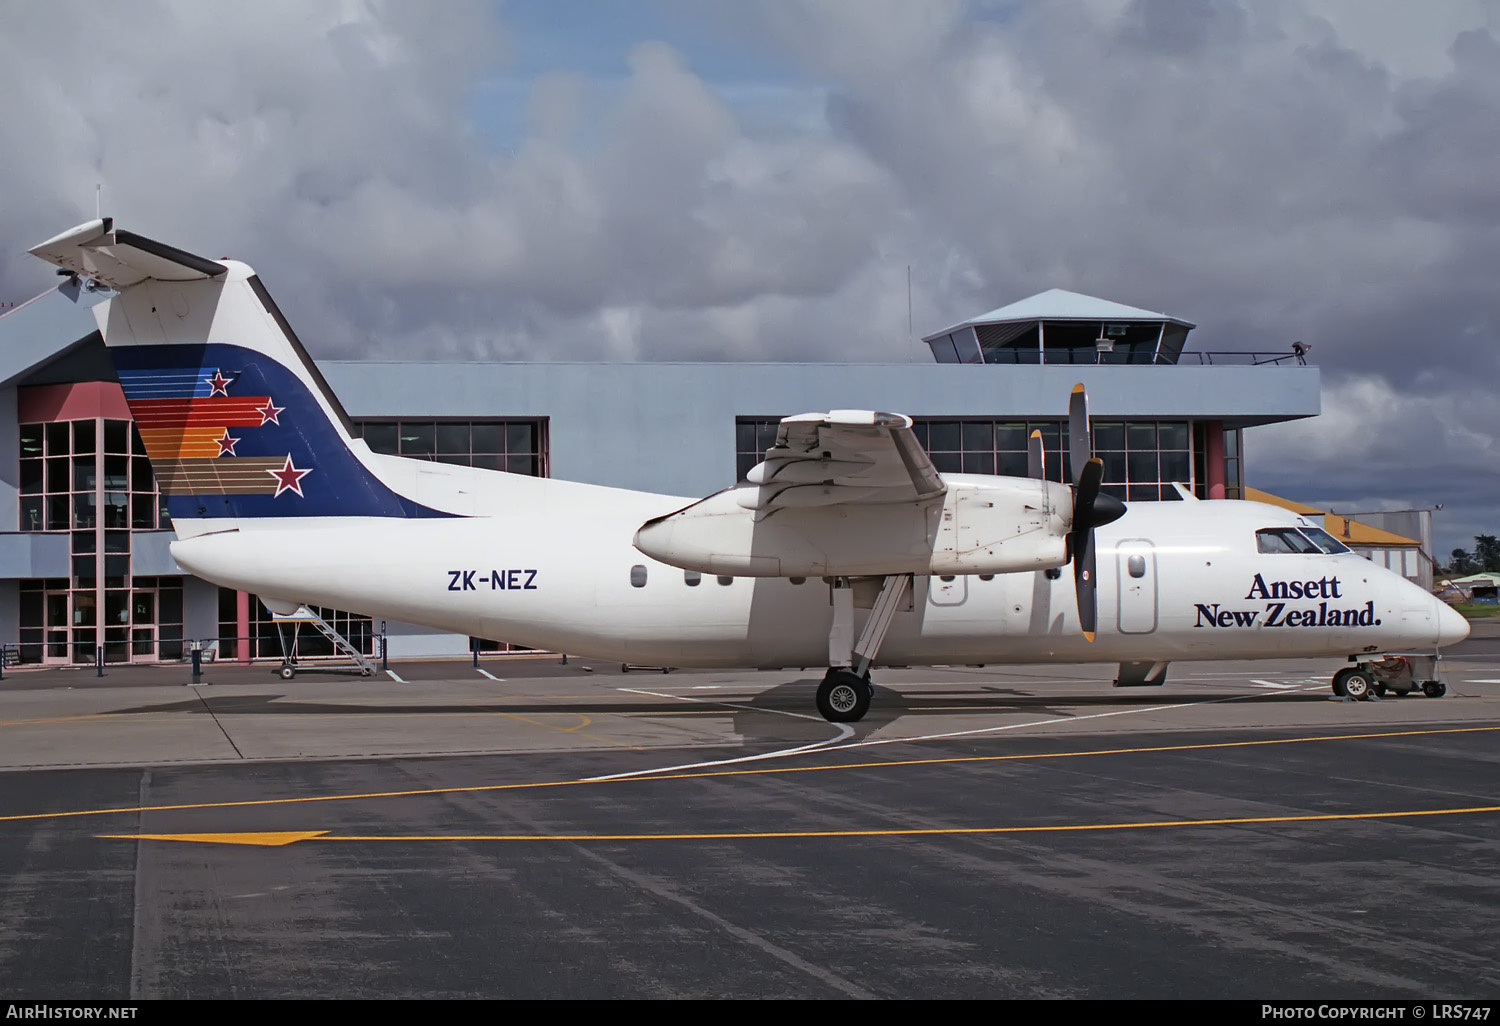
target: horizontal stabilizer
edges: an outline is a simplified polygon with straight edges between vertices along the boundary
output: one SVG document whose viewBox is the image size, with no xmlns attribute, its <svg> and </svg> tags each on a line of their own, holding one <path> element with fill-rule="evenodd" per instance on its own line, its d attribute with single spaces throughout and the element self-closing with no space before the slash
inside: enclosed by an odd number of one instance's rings
<svg viewBox="0 0 1500 1026">
<path fill-rule="evenodd" d="M 228 268 L 219 262 L 200 257 L 127 231 L 114 231 L 113 218 L 102 218 L 79 225 L 29 250 L 34 255 L 67 271 L 121 290 L 149 279 L 165 281 L 186 281 L 212 278 L 224 275 Z"/>
</svg>

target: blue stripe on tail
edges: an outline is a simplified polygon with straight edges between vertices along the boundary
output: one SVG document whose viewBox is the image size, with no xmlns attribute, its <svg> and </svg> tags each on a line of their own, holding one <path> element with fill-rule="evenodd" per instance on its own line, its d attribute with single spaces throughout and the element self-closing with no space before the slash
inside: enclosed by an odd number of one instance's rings
<svg viewBox="0 0 1500 1026">
<path fill-rule="evenodd" d="M 359 461 L 306 384 L 291 369 L 255 350 L 222 343 L 174 345 L 124 346 L 110 348 L 125 395 L 142 428 L 152 423 L 147 449 L 173 519 L 362 516 L 413 518 L 455 516 L 424 506 L 392 491 Z M 250 427 L 241 411 L 236 427 L 226 423 L 219 455 L 211 459 L 184 458 L 170 441 L 180 421 L 184 427 L 213 427 L 219 405 L 250 397 L 268 397 L 258 425 Z"/>
</svg>

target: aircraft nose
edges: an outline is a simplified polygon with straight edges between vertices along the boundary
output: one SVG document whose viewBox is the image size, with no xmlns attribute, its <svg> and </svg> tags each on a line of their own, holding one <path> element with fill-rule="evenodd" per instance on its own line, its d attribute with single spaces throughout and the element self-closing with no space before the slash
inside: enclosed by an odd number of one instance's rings
<svg viewBox="0 0 1500 1026">
<path fill-rule="evenodd" d="M 1454 644 L 1468 638 L 1470 631 L 1470 625 L 1466 619 L 1441 600 L 1434 600 L 1439 608 L 1437 612 L 1438 630 L 1437 646 L 1442 647 Z"/>
</svg>

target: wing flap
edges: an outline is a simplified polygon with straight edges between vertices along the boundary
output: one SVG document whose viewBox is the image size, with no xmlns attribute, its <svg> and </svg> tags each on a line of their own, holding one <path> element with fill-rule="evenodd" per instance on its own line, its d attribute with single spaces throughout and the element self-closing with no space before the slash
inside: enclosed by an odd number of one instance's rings
<svg viewBox="0 0 1500 1026">
<path fill-rule="evenodd" d="M 746 478 L 759 489 L 739 496 L 739 505 L 765 513 L 780 508 L 805 508 L 815 506 L 891 504 L 927 500 L 944 494 L 947 487 L 916 439 L 908 416 L 874 411 L 836 410 L 826 413 L 808 413 L 786 418 L 779 425 L 776 442 Z"/>
</svg>

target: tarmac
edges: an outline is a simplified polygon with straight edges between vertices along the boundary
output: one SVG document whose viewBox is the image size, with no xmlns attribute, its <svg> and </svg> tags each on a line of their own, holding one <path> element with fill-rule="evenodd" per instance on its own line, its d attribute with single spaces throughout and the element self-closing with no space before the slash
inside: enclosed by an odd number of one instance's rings
<svg viewBox="0 0 1500 1026">
<path fill-rule="evenodd" d="M 558 656 L 396 664 L 372 677 L 306 670 L 283 682 L 269 665 L 210 664 L 196 684 L 186 665 L 6 672 L 0 692 L 0 992 L 9 999 L 520 997 L 1494 999 L 1500 988 L 1493 952 L 1500 925 L 1500 625 L 1484 624 L 1442 664 L 1448 696 L 1340 702 L 1327 687 L 1338 662 L 1174 663 L 1165 688 L 1112 689 L 1110 666 L 941 667 L 878 671 L 875 704 L 860 724 L 829 725 L 812 708 L 818 672 L 646 672 Z"/>
</svg>

